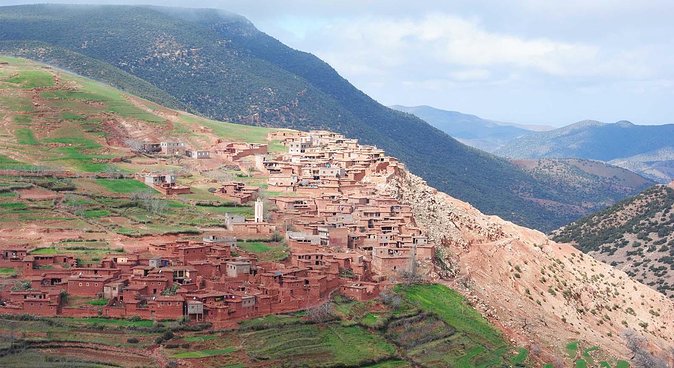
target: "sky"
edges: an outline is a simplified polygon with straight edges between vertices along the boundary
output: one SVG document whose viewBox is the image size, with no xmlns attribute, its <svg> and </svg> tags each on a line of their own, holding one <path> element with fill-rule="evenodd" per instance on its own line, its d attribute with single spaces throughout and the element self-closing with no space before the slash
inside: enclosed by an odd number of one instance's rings
<svg viewBox="0 0 674 368">
<path fill-rule="evenodd" d="M 425 0 L 284 0 L 280 1 L 230 0 L 142 0 L 71 0 L 66 3 L 147 4 L 190 7 L 208 7 L 224 9 L 247 17 L 261 30 L 294 48 L 313 53 L 327 62 L 358 88 L 385 105 L 428 105 L 439 108 L 473 114 L 489 119 L 526 124 L 565 125 L 587 119 L 609 122 L 627 120 L 640 124 L 674 124 L 674 0 L 465 0 L 447 1 Z M 65 1 L 0 0 L 3 5 Z"/>
</svg>

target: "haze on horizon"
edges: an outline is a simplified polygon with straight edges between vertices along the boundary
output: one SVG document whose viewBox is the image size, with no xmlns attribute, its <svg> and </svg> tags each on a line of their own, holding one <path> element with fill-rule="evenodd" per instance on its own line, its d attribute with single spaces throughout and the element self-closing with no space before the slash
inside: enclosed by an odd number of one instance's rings
<svg viewBox="0 0 674 368">
<path fill-rule="evenodd" d="M 399 0 L 378 1 L 358 0 L 325 1 L 299 0 L 270 1 L 208 0 L 188 3 L 178 0 L 101 0 L 39 1 L 1 0 L 0 5 L 44 3 L 144 4 L 217 8 L 240 14 L 251 20 L 258 28 L 294 48 L 313 53 L 327 62 L 354 85 L 385 105 L 425 105 L 477 115 L 484 118 L 527 124 L 543 124 L 562 126 L 586 119 L 610 122 L 629 120 L 638 124 L 656 124 L 673 123 L 674 99 L 674 27 L 674 3 L 664 0 L 648 0 L 637 2 L 625 0 L 567 1 L 506 0 L 495 2 L 486 0 L 430 1 L 412 3 Z"/>
</svg>

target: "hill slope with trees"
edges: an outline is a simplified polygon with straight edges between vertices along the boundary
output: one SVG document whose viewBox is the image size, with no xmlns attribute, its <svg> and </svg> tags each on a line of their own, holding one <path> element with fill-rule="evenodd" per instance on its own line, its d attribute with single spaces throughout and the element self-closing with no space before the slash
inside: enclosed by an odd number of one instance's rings
<svg viewBox="0 0 674 368">
<path fill-rule="evenodd" d="M 572 223 L 553 232 L 553 240 L 572 243 L 579 249 L 624 271 L 637 280 L 644 283 L 674 299 L 674 189 L 662 184 L 648 189 L 634 197 L 623 201 L 605 210 Z"/>
<path fill-rule="evenodd" d="M 662 183 L 667 183 L 674 178 L 674 124 L 646 126 L 642 125 L 636 125 L 626 121 L 609 124 L 589 120 L 580 122 L 561 128 L 544 132 L 534 132 L 513 140 L 500 149 L 496 150 L 495 154 L 505 157 L 517 159 L 562 158 L 579 158 L 605 161 L 635 171 L 640 174 Z"/>
<path fill-rule="evenodd" d="M 119 87 L 153 101 L 183 107 L 189 111 L 211 118 L 253 125 L 309 129 L 330 129 L 378 146 L 402 160 L 413 171 L 438 189 L 474 204 L 481 210 L 524 225 L 549 231 L 577 218 L 577 213 L 561 212 L 558 204 L 575 205 L 576 198 L 561 197 L 557 187 L 540 182 L 508 161 L 466 146 L 415 116 L 390 109 L 378 103 L 352 85 L 327 64 L 311 54 L 292 49 L 257 29 L 243 17 L 217 10 L 119 6 L 31 5 L 0 8 L 0 52 L 40 60 Z M 132 86 L 119 80 L 131 76 L 148 83 Z M 110 73 L 100 73 L 101 67 L 91 68 L 92 58 Z"/>
</svg>

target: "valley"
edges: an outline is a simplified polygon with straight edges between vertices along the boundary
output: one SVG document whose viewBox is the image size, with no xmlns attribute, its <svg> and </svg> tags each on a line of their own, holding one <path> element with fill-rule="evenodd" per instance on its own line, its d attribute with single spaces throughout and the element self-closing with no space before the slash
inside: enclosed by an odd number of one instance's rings
<svg viewBox="0 0 674 368">
<path fill-rule="evenodd" d="M 120 364 L 116 357 L 124 356 L 124 366 L 276 366 L 280 364 L 379 367 L 435 366 L 458 362 L 466 366 L 573 364 L 598 364 L 623 367 L 632 353 L 622 334 L 627 328 L 649 340 L 648 351 L 665 360 L 672 343 L 670 316 L 674 307 L 664 296 L 564 244 L 553 243 L 540 233 L 482 213 L 469 205 L 431 188 L 385 152 L 335 133 L 268 129 L 218 122 L 170 109 L 59 70 L 22 59 L 0 59 L 3 106 L 2 180 L 0 242 L 2 246 L 3 322 L 0 361 L 15 367 L 22 362 L 39 362 L 44 366 L 83 366 Z M 202 307 L 204 312 L 186 313 L 182 304 Z M 208 261 L 188 255 L 191 251 L 206 252 Z M 78 282 L 98 284 L 78 293 Z M 217 271 L 220 266 L 234 267 L 232 273 Z M 274 344 L 289 346 L 280 355 Z M 91 361 L 91 349 L 103 352 Z M 436 284 L 416 284 L 421 277 Z M 107 289 L 121 282 L 122 290 Z M 641 294 L 642 305 L 632 302 Z M 419 332 L 434 331 L 420 339 Z"/>
<path fill-rule="evenodd" d="M 378 147 L 401 161 L 409 170 L 425 179 L 436 188 L 475 205 L 480 210 L 529 227 L 548 232 L 582 216 L 576 208 L 584 206 L 573 197 L 566 197 L 559 192 L 573 192 L 573 188 L 542 182 L 509 161 L 467 146 L 415 116 L 385 107 L 352 85 L 329 65 L 312 54 L 293 49 L 259 30 L 246 18 L 229 12 L 210 9 L 180 9 L 146 6 L 110 6 L 106 7 L 39 4 L 0 8 L 0 52 L 44 62 L 108 84 L 165 106 L 182 109 L 209 118 L 262 127 L 333 131 Z M 601 207 L 605 198 L 590 198 L 593 208 Z M 103 38 L 102 31 L 116 36 Z M 616 193 L 601 193 L 606 197 Z"/>
<path fill-rule="evenodd" d="M 674 363 L 674 126 L 586 120 L 560 128 L 504 122 L 424 105 L 449 106 L 485 116 L 508 116 L 513 121 L 575 121 L 587 115 L 611 121 L 627 117 L 650 124 L 668 119 L 667 46 L 644 39 L 651 29 L 623 14 L 658 24 L 650 7 L 565 5 L 558 14 L 537 5 L 506 4 L 310 3 L 294 1 L 266 7 L 247 2 L 173 9 L 158 1 L 83 5 L 35 4 L 27 0 L 0 7 L 0 367 L 239 368 L 243 367 L 666 368 Z M 599 26 L 608 19 L 621 26 L 620 41 Z"/>
</svg>

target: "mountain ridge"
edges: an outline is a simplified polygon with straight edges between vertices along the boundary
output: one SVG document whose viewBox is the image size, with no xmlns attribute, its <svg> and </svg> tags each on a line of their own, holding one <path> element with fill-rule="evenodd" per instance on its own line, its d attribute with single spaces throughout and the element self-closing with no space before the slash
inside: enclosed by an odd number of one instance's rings
<svg viewBox="0 0 674 368">
<path fill-rule="evenodd" d="M 415 115 L 437 128 L 465 144 L 491 153 L 511 140 L 531 132 L 530 130 L 507 123 L 484 119 L 472 114 L 465 114 L 460 112 L 443 110 L 424 105 L 410 107 L 399 105 L 394 105 L 390 108 Z"/>
<path fill-rule="evenodd" d="M 555 204 L 575 205 L 574 200 L 560 196 L 557 187 L 538 182 L 535 178 L 506 160 L 464 145 L 415 116 L 392 110 L 378 103 L 352 85 L 327 64 L 311 54 L 295 50 L 257 29 L 247 19 L 230 13 L 204 9 L 192 10 L 137 6 L 32 5 L 28 6 L 0 7 L 0 46 L 4 53 L 35 58 L 114 85 L 116 76 L 126 73 L 149 83 L 152 87 L 134 89 L 142 97 L 161 102 L 156 90 L 163 91 L 188 111 L 207 117 L 259 126 L 331 130 L 358 138 L 363 143 L 376 145 L 402 161 L 414 172 L 439 189 L 475 204 L 480 210 L 547 231 L 558 227 L 576 218 L 577 214 L 560 212 Z M 87 66 L 91 58 L 110 65 L 111 74 L 94 75 Z M 44 42 L 55 48 L 45 51 Z"/>
<path fill-rule="evenodd" d="M 652 125 L 636 125 L 630 122 L 624 121 L 608 124 L 590 120 L 584 120 L 571 125 L 546 132 L 535 132 L 513 140 L 493 153 L 504 157 L 515 159 L 561 158 L 578 158 L 605 161 L 635 171 L 640 174 L 661 183 L 666 183 L 674 179 L 673 169 L 674 161 L 667 157 L 652 157 L 658 152 L 674 149 L 674 124 Z M 651 160 L 638 158 L 638 156 L 647 154 L 651 155 Z"/>
</svg>

